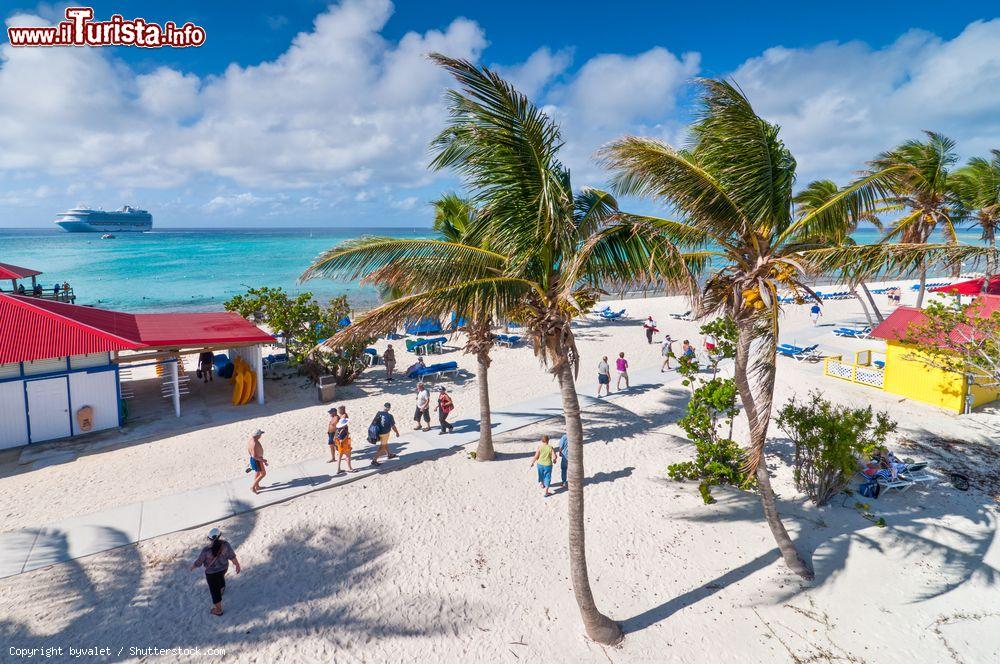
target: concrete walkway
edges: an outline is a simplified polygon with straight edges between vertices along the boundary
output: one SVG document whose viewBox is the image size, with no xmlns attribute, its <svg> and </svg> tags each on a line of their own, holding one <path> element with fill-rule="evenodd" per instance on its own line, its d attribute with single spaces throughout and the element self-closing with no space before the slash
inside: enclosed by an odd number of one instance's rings
<svg viewBox="0 0 1000 664">
<path fill-rule="evenodd" d="M 478 424 L 463 428 L 460 424 L 452 435 L 440 436 L 436 429 L 429 432 L 407 431 L 390 442 L 390 447 L 401 455 L 377 468 L 368 465 L 375 448 L 361 437 L 353 459 L 360 472 L 333 477 L 334 470 L 324 457 L 279 467 L 269 467 L 263 490 L 257 496 L 249 491 L 250 480 L 248 475 L 193 490 L 70 518 L 35 528 L 0 533 L 0 579 L 167 534 L 201 526 L 313 492 L 368 478 L 382 471 L 439 457 L 479 441 Z M 557 392 L 494 411 L 492 417 L 494 436 L 562 415 L 561 395 Z M 663 374 L 658 368 L 632 372 L 632 390 L 646 390 L 660 387 L 679 376 L 673 371 Z M 584 410 L 602 401 L 580 393 L 581 406 Z M 628 392 L 619 392 L 607 397 L 613 400 L 627 396 Z"/>
</svg>

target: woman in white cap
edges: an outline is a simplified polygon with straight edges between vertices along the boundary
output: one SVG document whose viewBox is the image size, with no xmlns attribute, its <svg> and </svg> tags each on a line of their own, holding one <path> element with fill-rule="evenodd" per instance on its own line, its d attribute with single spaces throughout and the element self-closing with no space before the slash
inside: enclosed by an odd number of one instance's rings
<svg viewBox="0 0 1000 664">
<path fill-rule="evenodd" d="M 241 573 L 241 566 L 231 545 L 221 538 L 221 531 L 217 528 L 212 528 L 207 535 L 211 543 L 203 548 L 199 556 L 191 567 L 192 571 L 199 567 L 204 565 L 206 580 L 210 591 L 213 604 L 211 611 L 213 615 L 219 616 L 223 615 L 222 598 L 225 588 L 225 575 L 228 570 L 229 560 L 233 562 L 237 574 Z"/>
</svg>

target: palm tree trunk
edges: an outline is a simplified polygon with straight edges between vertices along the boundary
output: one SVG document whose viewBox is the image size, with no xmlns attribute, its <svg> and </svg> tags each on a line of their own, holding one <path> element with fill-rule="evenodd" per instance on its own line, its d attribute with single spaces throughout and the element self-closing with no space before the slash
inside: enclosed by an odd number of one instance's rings
<svg viewBox="0 0 1000 664">
<path fill-rule="evenodd" d="M 884 322 L 884 318 L 879 309 L 875 301 L 871 292 L 864 281 L 860 282 L 860 286 L 865 294 L 870 304 L 876 320 L 880 323 Z"/>
<path fill-rule="evenodd" d="M 768 371 L 760 387 L 760 404 L 755 399 L 749 376 L 750 356 L 753 339 L 752 322 L 741 320 L 738 324 L 738 333 L 734 377 L 748 421 L 750 434 L 749 452 L 753 456 L 759 457 L 755 473 L 765 518 L 786 565 L 794 572 L 805 579 L 812 579 L 814 575 L 799 555 L 778 514 L 775 497 L 767 472 L 764 450 L 774 388 L 774 370 Z"/>
<path fill-rule="evenodd" d="M 918 309 L 922 307 L 926 286 L 927 267 L 923 264 L 920 269 L 919 283 L 919 287 L 916 305 Z"/>
<path fill-rule="evenodd" d="M 569 449 L 568 472 L 569 489 L 568 494 L 568 523 L 570 571 L 574 593 L 579 607 L 587 636 L 598 643 L 612 645 L 619 643 L 624 637 L 621 627 L 597 608 L 590 585 L 586 557 L 584 507 L 584 497 L 583 428 L 572 368 L 569 362 L 565 362 L 558 373 Z"/>
<path fill-rule="evenodd" d="M 864 300 L 861 296 L 856 288 L 852 289 L 852 293 L 858 301 L 862 307 L 863 312 L 865 316 L 869 327 L 874 327 L 872 316 L 869 312 Z"/>
<path fill-rule="evenodd" d="M 495 459 L 495 452 L 492 437 L 491 410 L 490 404 L 488 374 L 491 359 L 483 353 L 477 353 L 478 368 L 477 377 L 480 416 L 480 435 L 476 453 L 476 461 L 489 461 Z"/>
<path fill-rule="evenodd" d="M 995 253 L 992 253 L 987 255 L 986 266 L 986 273 L 984 277 L 981 294 L 988 294 L 991 280 L 995 270 Z M 992 226 L 986 226 L 985 234 L 987 242 L 995 252 L 997 248 L 996 236 Z"/>
</svg>

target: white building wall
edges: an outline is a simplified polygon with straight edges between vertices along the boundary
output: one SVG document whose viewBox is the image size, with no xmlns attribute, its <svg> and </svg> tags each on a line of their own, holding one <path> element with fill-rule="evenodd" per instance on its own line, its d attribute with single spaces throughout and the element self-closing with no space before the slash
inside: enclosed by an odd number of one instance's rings
<svg viewBox="0 0 1000 664">
<path fill-rule="evenodd" d="M 82 407 L 89 406 L 93 408 L 93 426 L 92 431 L 118 427 L 118 407 L 116 376 L 115 371 L 102 371 L 93 373 L 81 372 L 69 373 L 70 395 L 70 406 L 74 436 L 85 432 L 79 431 L 76 412 Z"/>
<path fill-rule="evenodd" d="M 35 375 L 47 373 L 65 372 L 67 367 L 66 361 L 66 357 L 54 358 L 29 361 L 23 363 L 24 371 L 24 375 Z"/>
<path fill-rule="evenodd" d="M 0 383 L 0 449 L 4 449 L 28 444 L 27 419 L 25 409 L 25 395 L 23 381 L 18 380 Z"/>
<path fill-rule="evenodd" d="M 72 369 L 78 369 L 110 365 L 110 358 L 109 353 L 105 352 L 100 353 L 94 353 L 70 356 L 70 365 Z"/>
</svg>

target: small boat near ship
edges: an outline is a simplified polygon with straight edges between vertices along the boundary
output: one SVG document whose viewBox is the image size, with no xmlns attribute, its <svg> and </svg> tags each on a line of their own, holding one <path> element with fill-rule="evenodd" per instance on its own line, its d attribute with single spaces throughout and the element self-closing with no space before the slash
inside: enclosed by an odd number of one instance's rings
<svg viewBox="0 0 1000 664">
<path fill-rule="evenodd" d="M 54 222 L 63 229 L 69 232 L 99 232 L 103 233 L 120 232 L 144 232 L 152 230 L 152 216 L 148 211 L 135 208 L 125 205 L 120 210 L 114 211 L 95 210 L 84 207 L 77 207 L 59 214 Z"/>
</svg>

